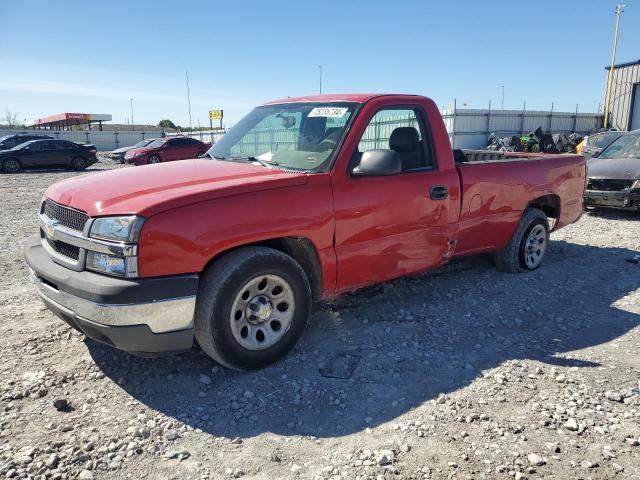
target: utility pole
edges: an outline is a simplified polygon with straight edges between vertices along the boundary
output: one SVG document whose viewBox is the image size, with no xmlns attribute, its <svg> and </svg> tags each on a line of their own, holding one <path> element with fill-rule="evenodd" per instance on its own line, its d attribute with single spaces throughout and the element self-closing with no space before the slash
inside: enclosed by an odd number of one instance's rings
<svg viewBox="0 0 640 480">
<path fill-rule="evenodd" d="M 131 111 L 131 129 L 134 130 L 133 111 L 133 98 L 130 99 Z"/>
<path fill-rule="evenodd" d="M 318 65 L 319 73 L 319 93 L 321 96 L 322 92 L 322 73 L 323 67 L 322 65 Z"/>
<path fill-rule="evenodd" d="M 612 53 L 611 66 L 608 73 L 605 97 L 604 114 L 604 127 L 607 128 L 609 123 L 609 114 L 611 95 L 611 90 L 615 65 L 618 38 L 620 19 L 621 13 L 625 10 L 623 10 L 626 5 L 622 4 L 618 4 L 615 9 L 616 21 Z"/>
<path fill-rule="evenodd" d="M 189 82 L 188 69 L 186 72 L 186 77 L 187 95 L 188 103 L 189 123 L 189 129 L 191 132 L 192 128 L 192 119 L 191 115 L 190 96 Z"/>
<path fill-rule="evenodd" d="M 501 110 L 504 110 L 504 85 L 501 86 L 502 90 L 501 105 Z"/>
</svg>

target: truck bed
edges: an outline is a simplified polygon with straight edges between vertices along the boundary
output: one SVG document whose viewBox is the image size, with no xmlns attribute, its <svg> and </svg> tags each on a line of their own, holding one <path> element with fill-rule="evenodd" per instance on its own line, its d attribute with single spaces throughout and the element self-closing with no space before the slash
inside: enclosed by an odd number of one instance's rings
<svg viewBox="0 0 640 480">
<path fill-rule="evenodd" d="M 585 178 L 584 158 L 578 155 L 564 155 L 518 154 L 487 151 L 457 151 L 456 160 L 464 155 L 467 161 L 456 161 L 456 168 L 459 174 L 461 191 L 458 241 L 455 250 L 456 255 L 476 253 L 502 248 L 510 239 L 524 210 L 529 206 L 540 202 L 557 211 L 554 229 L 576 221 L 582 213 L 583 205 L 582 200 Z M 565 201 L 560 209 L 560 197 Z"/>
</svg>

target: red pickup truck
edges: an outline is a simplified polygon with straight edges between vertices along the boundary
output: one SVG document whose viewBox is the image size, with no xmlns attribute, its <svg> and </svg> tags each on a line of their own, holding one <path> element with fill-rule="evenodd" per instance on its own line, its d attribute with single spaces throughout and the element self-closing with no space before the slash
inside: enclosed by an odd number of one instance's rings
<svg viewBox="0 0 640 480">
<path fill-rule="evenodd" d="M 205 143 L 193 138 L 185 137 L 174 137 L 172 138 L 160 138 L 155 140 L 146 146 L 129 150 L 124 154 L 124 163 L 139 165 L 154 164 L 164 162 L 187 159 L 198 158 L 204 155 L 207 150 L 211 147 L 211 143 Z"/>
<path fill-rule="evenodd" d="M 40 231 L 25 244 L 25 255 L 43 302 L 56 314 L 89 337 L 132 353 L 147 355 L 188 350 L 195 339 L 206 353 L 225 366 L 240 369 L 261 367 L 282 357 L 297 341 L 305 329 L 312 302 L 446 264 L 453 257 L 494 251 L 498 269 L 518 273 L 538 268 L 548 247 L 549 231 L 576 221 L 582 213 L 585 184 L 584 157 L 573 155 L 503 157 L 495 152 L 453 152 L 442 119 L 433 100 L 411 95 L 348 94 L 284 99 L 259 106 L 241 120 L 201 159 L 75 177 L 50 186 L 39 211 Z"/>
</svg>

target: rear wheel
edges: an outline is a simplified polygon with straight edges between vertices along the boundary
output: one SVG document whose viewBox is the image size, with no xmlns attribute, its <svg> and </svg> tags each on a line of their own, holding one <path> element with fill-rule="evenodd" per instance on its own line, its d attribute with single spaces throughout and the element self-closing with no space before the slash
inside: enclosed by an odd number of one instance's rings
<svg viewBox="0 0 640 480">
<path fill-rule="evenodd" d="M 88 165 L 87 161 L 83 158 L 81 157 L 77 157 L 73 159 L 71 163 L 71 167 L 76 171 L 80 171 L 86 169 Z"/>
<path fill-rule="evenodd" d="M 148 164 L 154 164 L 161 163 L 161 159 L 159 155 L 151 155 L 148 160 Z"/>
<path fill-rule="evenodd" d="M 19 160 L 14 158 L 8 158 L 10 159 L 5 159 L 2 163 L 2 171 L 5 173 L 15 173 L 19 172 L 21 168 L 21 164 Z"/>
<path fill-rule="evenodd" d="M 195 336 L 202 349 L 212 358 L 226 367 L 237 369 L 250 369 L 263 367 L 283 357 L 296 343 L 305 329 L 311 306 L 311 291 L 306 274 L 295 260 L 282 252 L 264 247 L 244 247 L 225 255 L 209 267 L 202 276 L 197 298 L 195 321 Z"/>
<path fill-rule="evenodd" d="M 537 269 L 541 265 L 549 243 L 549 229 L 548 220 L 545 214 L 541 210 L 534 208 L 530 208 L 525 211 L 509 243 L 506 247 L 495 254 L 495 259 L 497 268 L 502 271 L 513 272 L 523 272 Z"/>
</svg>

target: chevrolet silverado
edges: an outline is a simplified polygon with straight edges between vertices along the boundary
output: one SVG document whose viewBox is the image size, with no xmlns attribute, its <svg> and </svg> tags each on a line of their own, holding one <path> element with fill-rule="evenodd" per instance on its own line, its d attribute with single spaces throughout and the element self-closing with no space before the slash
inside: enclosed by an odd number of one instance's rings
<svg viewBox="0 0 640 480">
<path fill-rule="evenodd" d="M 513 158 L 494 152 L 453 152 L 445 126 L 434 101 L 418 95 L 350 94 L 289 98 L 260 105 L 243 118 L 202 158 L 80 176 L 56 183 L 48 189 L 39 210 L 40 231 L 27 241 L 24 252 L 41 299 L 55 314 L 88 337 L 134 354 L 151 355 L 189 350 L 195 340 L 209 356 L 225 366 L 238 369 L 260 368 L 282 357 L 300 338 L 308 321 L 312 302 L 439 266 L 458 256 L 493 252 L 499 270 L 521 273 L 539 268 L 549 244 L 549 232 L 576 221 L 582 213 L 586 162 L 578 155 L 520 155 Z"/>
</svg>

